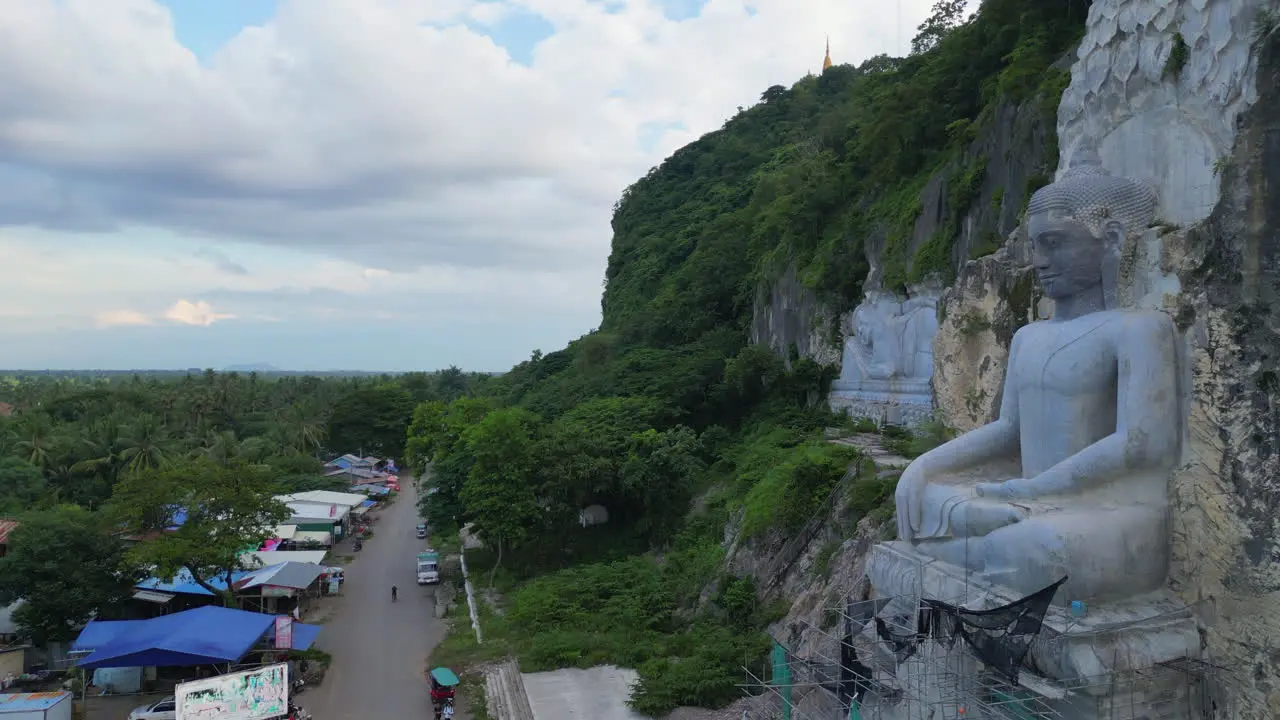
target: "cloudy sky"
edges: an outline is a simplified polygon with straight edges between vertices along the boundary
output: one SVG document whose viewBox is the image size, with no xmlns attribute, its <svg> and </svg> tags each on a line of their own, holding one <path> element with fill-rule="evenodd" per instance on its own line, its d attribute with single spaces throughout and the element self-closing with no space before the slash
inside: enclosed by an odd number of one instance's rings
<svg viewBox="0 0 1280 720">
<path fill-rule="evenodd" d="M 553 350 L 598 325 L 601 284 L 609 248 L 611 207 L 624 187 L 676 148 L 719 125 L 772 84 L 789 84 L 820 65 L 826 34 L 837 62 L 854 62 L 882 52 L 903 53 L 932 0 L 433 0 L 0 0 L 0 368 L 185 368 L 264 362 L 291 369 L 506 369 L 536 348 Z"/>
</svg>

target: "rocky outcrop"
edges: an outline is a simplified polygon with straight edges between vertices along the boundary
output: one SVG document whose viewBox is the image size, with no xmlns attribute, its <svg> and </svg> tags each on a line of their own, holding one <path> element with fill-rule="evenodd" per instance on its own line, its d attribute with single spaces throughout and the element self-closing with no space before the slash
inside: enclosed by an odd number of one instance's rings
<svg viewBox="0 0 1280 720">
<path fill-rule="evenodd" d="M 988 116 L 980 119 L 971 143 L 959 159 L 937 171 L 925 184 L 920 196 L 921 208 L 902 250 L 910 258 L 940 232 L 953 232 L 952 257 L 958 267 L 970 258 L 994 252 L 1005 237 L 1016 228 L 1029 191 L 1045 181 L 1054 166 L 1054 117 L 1045 111 L 1045 98 L 1037 97 L 1020 104 L 1002 103 Z M 750 341 L 769 345 L 788 361 L 791 349 L 824 365 L 842 365 L 846 345 L 852 338 L 857 307 L 832 305 L 803 284 L 794 265 L 757 290 Z M 884 289 L 886 231 L 883 227 L 873 227 L 862 242 L 870 268 L 865 286 L 871 294 Z M 974 185 L 962 193 L 953 192 L 958 182 L 969 182 Z M 938 290 L 930 287 L 912 294 L 936 295 Z M 955 201 L 966 203 L 966 207 L 952 208 Z M 954 226 L 947 225 L 954 215 Z"/>
<path fill-rule="evenodd" d="M 1280 716 L 1280 656 L 1273 648 L 1280 637 L 1280 287 L 1280 97 L 1280 23 L 1262 0 L 1096 0 L 1057 115 L 1058 170 L 1093 162 L 1118 175 L 1145 180 L 1159 192 L 1158 224 L 1122 248 L 1120 302 L 1125 307 L 1159 309 L 1171 315 L 1181 333 L 1188 402 L 1183 456 L 1172 486 L 1174 556 L 1167 588 L 1195 611 L 1207 660 L 1222 669 L 1214 680 L 1217 717 L 1263 718 Z M 965 160 L 987 158 L 980 199 L 966 212 L 954 250 L 959 276 L 939 297 L 932 384 L 935 405 L 945 424 L 963 432 L 992 420 L 1000 401 L 1010 341 L 1016 329 L 1051 310 L 1033 282 L 1024 233 L 1016 228 L 1026 195 L 1047 163 L 1035 159 L 1036 147 L 1054 147 L 1034 126 L 1033 108 L 1004 108 L 972 144 Z M 778 636 L 825 655 L 822 615 L 838 594 L 857 596 L 871 531 L 864 525 L 831 551 L 838 538 L 819 535 L 800 556 L 783 587 L 798 599 Z M 947 172 L 926 183 L 920 216 L 909 242 L 917 246 L 938 231 L 948 214 Z M 805 328 L 832 314 L 807 294 L 802 304 L 775 295 L 806 292 L 792 277 L 774 286 L 774 305 L 808 316 L 788 322 Z M 882 269 L 874 234 L 867 241 L 872 269 L 866 286 L 877 289 Z"/>
<path fill-rule="evenodd" d="M 1189 408 L 1182 463 L 1172 486 L 1174 555 L 1168 585 L 1199 617 L 1206 658 L 1219 668 L 1214 699 L 1218 718 L 1265 718 L 1280 715 L 1280 659 L 1271 648 L 1280 634 L 1280 564 L 1280 390 L 1275 363 L 1280 354 L 1280 193 L 1280 61 L 1272 16 L 1261 12 L 1262 3 L 1243 0 L 1173 2 L 1096 0 L 1059 116 L 1063 168 L 1096 161 L 1114 173 L 1142 179 L 1158 187 L 1160 225 L 1128 243 L 1122 254 L 1120 298 L 1122 306 L 1160 309 L 1170 314 L 1183 334 Z M 940 411 L 960 430 L 989 421 L 998 405 L 1010 333 L 997 332 L 997 316 L 1029 319 L 1035 300 L 1022 291 L 1029 271 L 1020 237 L 1015 233 L 1000 254 L 968 264 L 941 303 L 943 318 L 936 347 L 935 390 Z"/>
<path fill-rule="evenodd" d="M 1114 174 L 1142 180 L 1156 187 L 1160 202 L 1157 216 L 1172 224 L 1187 225 L 1207 217 L 1219 199 L 1219 161 L 1232 153 L 1239 116 L 1256 100 L 1254 39 L 1261 12 L 1269 5 L 1263 0 L 1095 0 L 1058 114 L 1058 136 L 1062 150 L 1059 169 L 1100 160 L 1103 167 Z"/>
<path fill-rule="evenodd" d="M 1171 576 L 1172 588 L 1186 600 L 1202 607 L 1209 656 L 1228 671 L 1224 679 L 1240 718 L 1280 716 L 1280 659 L 1273 648 L 1280 635 L 1280 385 L 1275 364 L 1280 356 L 1280 133 L 1280 40 L 1273 31 L 1260 43 L 1259 102 L 1242 116 L 1242 128 L 1229 161 L 1221 165 L 1222 198 L 1206 224 L 1168 236 L 1162 265 L 1181 285 L 1173 312 L 1191 341 L 1194 392 L 1190 413 L 1188 454 L 1175 486 L 1175 555 Z"/>
<path fill-rule="evenodd" d="M 800 282 L 796 268 L 792 264 L 771 286 L 759 288 L 754 307 L 750 342 L 767 344 L 790 365 L 792 348 L 801 357 L 808 357 L 823 365 L 837 365 L 840 361 L 842 337 L 838 318 L 822 303 L 812 291 Z"/>
<path fill-rule="evenodd" d="M 993 420 L 1000 401 L 1006 363 L 1013 334 L 1018 328 L 1034 319 L 1039 296 L 1030 267 L 1025 263 L 1025 239 L 1016 239 L 995 254 L 969 262 L 954 285 L 942 297 L 939 307 L 939 329 L 934 345 L 934 391 L 939 414 L 946 425 L 959 431 L 968 431 Z"/>
</svg>

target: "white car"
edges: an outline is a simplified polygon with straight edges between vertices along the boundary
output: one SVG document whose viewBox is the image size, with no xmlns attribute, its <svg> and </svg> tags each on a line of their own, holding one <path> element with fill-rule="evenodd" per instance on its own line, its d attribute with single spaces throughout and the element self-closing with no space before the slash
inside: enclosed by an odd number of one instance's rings
<svg viewBox="0 0 1280 720">
<path fill-rule="evenodd" d="M 170 696 L 152 704 L 138 707 L 130 713 L 129 720 L 176 720 L 176 697 Z"/>
</svg>

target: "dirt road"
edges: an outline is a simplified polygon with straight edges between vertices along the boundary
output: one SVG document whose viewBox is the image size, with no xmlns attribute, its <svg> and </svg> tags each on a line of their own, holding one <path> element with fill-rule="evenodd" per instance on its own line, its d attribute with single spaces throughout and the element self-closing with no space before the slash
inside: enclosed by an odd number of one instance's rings
<svg viewBox="0 0 1280 720">
<path fill-rule="evenodd" d="M 319 720 L 417 719 L 431 717 L 428 688 L 424 674 L 425 658 L 444 636 L 444 625 L 434 617 L 434 593 L 431 587 L 417 587 L 414 557 L 426 544 L 415 537 L 418 495 L 413 483 L 406 476 L 403 491 L 394 505 L 382 512 L 381 520 L 374 528 L 374 535 L 347 566 L 342 600 L 318 637 L 317 646 L 333 655 L 333 662 L 321 685 L 300 695 L 297 701 Z M 393 584 L 399 587 L 399 601 L 393 604 L 389 593 Z M 347 542 L 338 553 L 351 553 Z"/>
</svg>

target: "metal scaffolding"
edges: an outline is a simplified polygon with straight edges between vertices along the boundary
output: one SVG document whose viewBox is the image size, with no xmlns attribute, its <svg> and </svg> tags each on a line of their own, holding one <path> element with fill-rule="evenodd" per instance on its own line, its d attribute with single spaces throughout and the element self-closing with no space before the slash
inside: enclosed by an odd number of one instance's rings
<svg viewBox="0 0 1280 720">
<path fill-rule="evenodd" d="M 919 598 L 889 598 L 849 603 L 827 611 L 840 617 L 839 629 L 831 631 L 802 620 L 796 634 L 806 638 L 802 648 L 789 649 L 776 640 L 770 662 L 758 668 L 747 668 L 743 691 L 756 698 L 746 717 L 752 720 L 964 720 L 982 718 L 1018 720 L 1200 720 L 1215 717 L 1215 692 L 1223 669 L 1193 657 L 1063 682 L 1021 671 L 1014 680 L 983 664 L 963 638 L 935 633 L 907 649 L 893 637 L 918 637 Z M 1081 635 L 1057 636 L 1041 633 L 1034 641 L 1038 658 L 1066 652 L 1067 639 L 1078 643 Z M 1131 658 L 1116 658 L 1112 666 L 1132 668 Z M 877 632 L 876 618 L 889 633 Z M 1125 629 L 1113 626 L 1107 632 Z"/>
</svg>

